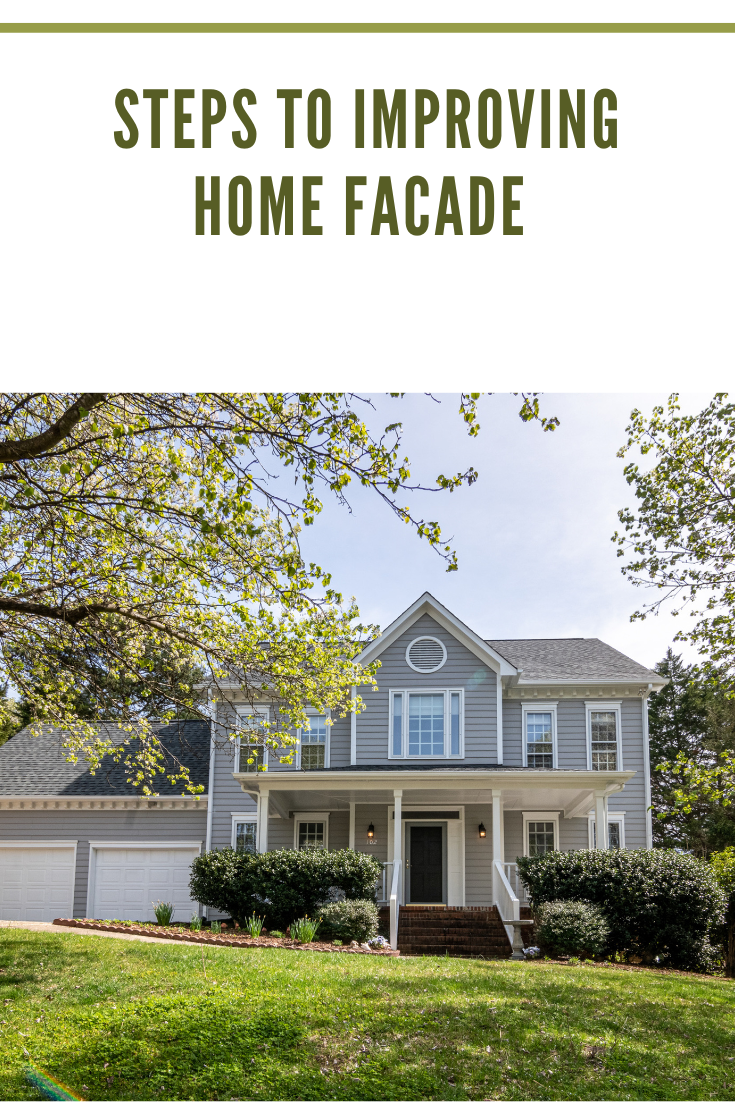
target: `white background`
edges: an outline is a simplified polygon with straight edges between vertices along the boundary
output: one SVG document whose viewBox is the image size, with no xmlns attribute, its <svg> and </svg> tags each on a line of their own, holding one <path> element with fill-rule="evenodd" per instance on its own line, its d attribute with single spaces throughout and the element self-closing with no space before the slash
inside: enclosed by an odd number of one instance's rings
<svg viewBox="0 0 735 1102">
<path fill-rule="evenodd" d="M 1 361 L 17 381 L 50 369 L 67 386 L 122 383 L 152 386 L 165 375 L 179 387 L 347 385 L 369 389 L 569 389 L 596 391 L 720 387 L 731 373 L 732 254 L 732 35 L 13 35 L 0 36 L 0 74 L 5 170 L 0 178 L 3 259 Z M 294 237 L 260 237 L 257 221 L 247 237 L 219 236 L 194 235 L 194 183 L 196 174 L 230 176 L 320 175 L 322 237 L 301 237 L 297 214 Z M 396 89 L 432 88 L 442 99 L 441 119 L 427 130 L 427 149 L 413 150 L 411 119 L 406 150 L 353 149 L 352 107 L 355 87 Z M 414 173 L 429 179 L 432 230 L 424 236 L 370 237 L 371 198 L 379 174 L 392 175 L 401 217 L 403 182 Z M 490 235 L 469 237 L 467 191 L 470 174 L 491 177 L 499 204 L 502 175 L 522 175 L 521 237 L 502 237 L 500 209 Z M 214 86 L 230 98 L 241 86 L 254 89 L 258 141 L 251 150 L 236 150 L 228 136 L 237 123 L 232 111 L 215 130 L 212 150 L 200 149 L 201 88 Z M 114 94 L 122 88 L 167 87 L 161 150 L 147 144 L 147 102 L 140 103 L 141 139 L 133 151 L 116 148 Z M 304 19 L 295 6 L 208 5 L 207 12 L 161 3 L 104 12 L 107 19 Z M 558 88 L 588 90 L 587 149 L 558 149 Z M 454 86 L 470 93 L 472 149 L 445 149 L 443 93 Z M 484 151 L 476 141 L 476 95 L 487 86 L 502 92 L 504 135 L 499 148 Z M 333 138 L 328 149 L 311 150 L 305 136 L 306 93 L 319 86 L 332 94 Z M 618 94 L 619 148 L 599 151 L 592 142 L 592 97 L 603 86 Z M 434 236 L 433 223 L 442 175 L 455 175 L 463 204 L 465 237 Z M 527 150 L 515 148 L 506 89 L 537 89 Z M 173 149 L 173 88 L 196 88 L 198 99 L 188 102 L 197 149 Z M 467 4 L 452 6 L 451 19 L 550 18 L 537 4 L 515 9 Z M 368 176 L 356 237 L 344 235 L 344 178 L 348 173 Z M 283 104 L 275 97 L 277 87 L 301 87 L 295 150 L 283 149 Z M 638 18 L 724 18 L 722 5 L 698 5 L 696 16 L 680 7 L 636 6 Z M 552 149 L 539 148 L 540 88 L 552 88 Z M 59 19 L 58 6 L 4 4 L 5 19 Z M 391 18 L 447 19 L 446 9 L 393 5 Z M 309 19 L 365 17 L 327 4 L 309 7 Z M 568 4 L 554 18 L 611 18 L 611 13 Z M 100 18 L 99 5 L 65 4 L 66 19 Z M 633 11 L 620 7 L 612 18 L 629 18 Z M 368 17 L 386 18 L 379 5 Z"/>
</svg>

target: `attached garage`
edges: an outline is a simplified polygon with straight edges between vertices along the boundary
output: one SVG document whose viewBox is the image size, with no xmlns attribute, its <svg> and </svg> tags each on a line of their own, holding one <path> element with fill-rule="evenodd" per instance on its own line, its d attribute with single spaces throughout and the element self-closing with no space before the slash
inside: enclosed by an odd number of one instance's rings
<svg viewBox="0 0 735 1102">
<path fill-rule="evenodd" d="M 166 844 L 146 843 L 90 843 L 90 867 L 88 916 L 101 919 L 124 919 L 142 921 L 155 921 L 152 903 L 160 901 L 174 904 L 173 921 L 188 921 L 193 913 L 198 913 L 198 903 L 191 899 L 189 892 L 190 863 L 201 852 L 200 842 Z"/>
<path fill-rule="evenodd" d="M 76 843 L 42 843 L 22 842 L 15 844 L 0 841 L 0 919 L 50 922 L 55 918 L 72 917 L 74 892 L 76 859 Z"/>
</svg>

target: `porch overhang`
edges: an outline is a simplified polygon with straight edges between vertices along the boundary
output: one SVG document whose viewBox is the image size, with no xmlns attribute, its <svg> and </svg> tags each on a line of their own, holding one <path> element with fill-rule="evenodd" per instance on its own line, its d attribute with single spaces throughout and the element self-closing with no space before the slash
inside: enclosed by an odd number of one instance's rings
<svg viewBox="0 0 735 1102">
<path fill-rule="evenodd" d="M 327 801 L 387 804 L 393 802 L 395 790 L 402 790 L 405 800 L 415 805 L 453 802 L 461 804 L 492 804 L 494 794 L 501 796 L 505 810 L 559 810 L 565 818 L 586 817 L 597 798 L 622 791 L 626 783 L 635 775 L 635 771 L 598 772 L 589 770 L 459 769 L 450 767 L 446 769 L 335 770 L 293 771 L 232 774 L 243 790 L 248 795 L 272 794 L 283 807 L 287 804 L 305 806 L 318 794 L 322 802 Z"/>
</svg>

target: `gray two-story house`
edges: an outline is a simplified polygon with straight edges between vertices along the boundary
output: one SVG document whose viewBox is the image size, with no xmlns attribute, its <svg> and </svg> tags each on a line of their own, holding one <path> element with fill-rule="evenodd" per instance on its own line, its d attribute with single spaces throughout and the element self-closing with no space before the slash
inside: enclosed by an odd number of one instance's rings
<svg viewBox="0 0 735 1102">
<path fill-rule="evenodd" d="M 182 794 L 147 802 L 123 792 L 126 787 L 114 771 L 91 778 L 86 770 L 64 764 L 52 732 L 37 741 L 18 734 L 0 752 L 0 917 L 151 917 L 150 900 L 172 898 L 182 921 L 196 908 L 186 890 L 188 862 L 202 849 L 227 847 L 256 851 L 287 847 L 352 848 L 376 856 L 385 870 L 377 886 L 378 899 L 391 906 L 393 940 L 401 907 L 497 908 L 504 919 L 518 918 L 523 896 L 516 874 L 515 857 L 554 849 L 651 847 L 647 700 L 665 681 L 658 675 L 595 638 L 483 640 L 427 592 L 393 622 L 360 656 L 360 661 L 380 660 L 377 691 L 364 692 L 364 710 L 347 718 L 313 715 L 291 765 L 270 754 L 264 760 L 220 737 L 218 725 L 234 709 L 245 726 L 277 719 L 278 700 L 261 699 L 255 706 L 233 691 L 212 700 L 212 732 L 195 723 L 166 737 L 183 739 L 194 775 L 206 778 L 206 795 L 197 805 Z"/>
</svg>

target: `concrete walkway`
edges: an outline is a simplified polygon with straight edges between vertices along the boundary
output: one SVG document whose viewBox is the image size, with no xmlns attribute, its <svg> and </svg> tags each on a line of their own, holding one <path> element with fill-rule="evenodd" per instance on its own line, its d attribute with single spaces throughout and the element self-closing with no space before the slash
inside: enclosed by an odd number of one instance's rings
<svg viewBox="0 0 735 1102">
<path fill-rule="evenodd" d="M 69 934 L 136 941 L 159 945 L 164 944 L 168 945 L 187 946 L 191 948 L 197 948 L 197 944 L 192 942 L 171 941 L 135 934 L 129 934 L 56 925 L 48 922 L 41 922 L 6 920 L 0 920 L 0 928 L 22 929 L 35 932 Z M 206 948 L 229 948 L 228 945 L 206 942 Z"/>
</svg>

